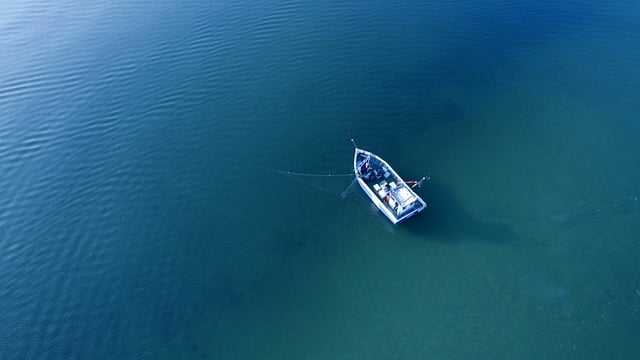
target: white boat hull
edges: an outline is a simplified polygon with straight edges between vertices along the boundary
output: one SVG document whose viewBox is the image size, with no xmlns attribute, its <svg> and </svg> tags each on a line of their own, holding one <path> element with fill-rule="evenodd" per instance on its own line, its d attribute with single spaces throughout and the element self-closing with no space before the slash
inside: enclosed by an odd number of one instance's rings
<svg viewBox="0 0 640 360">
<path fill-rule="evenodd" d="M 386 161 L 374 154 L 364 150 L 356 148 L 354 158 L 354 172 L 357 178 L 358 183 L 365 193 L 379 210 L 395 225 L 400 223 L 414 216 L 426 208 L 427 204 L 413 191 Z M 367 168 L 370 162 L 374 162 L 377 167 L 376 171 L 380 170 L 383 174 L 377 178 L 367 177 L 372 174 L 370 169 L 366 174 L 363 174 L 364 160 L 362 159 L 367 159 Z M 377 193 L 374 188 L 380 189 Z M 394 185 L 389 188 L 388 184 Z"/>
</svg>

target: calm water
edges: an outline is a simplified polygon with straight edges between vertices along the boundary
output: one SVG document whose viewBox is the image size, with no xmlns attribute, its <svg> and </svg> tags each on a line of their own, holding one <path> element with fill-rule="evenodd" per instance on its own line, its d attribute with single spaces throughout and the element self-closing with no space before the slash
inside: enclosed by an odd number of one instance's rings
<svg viewBox="0 0 640 360">
<path fill-rule="evenodd" d="M 307 359 L 640 358 L 640 92 L 640 9 L 635 2 L 558 1 L 343 1 L 110 2 L 100 1 L 8 1 L 0 15 L 0 359 Z M 341 174 L 350 172 L 353 135 L 360 146 L 386 157 L 406 179 L 431 173 L 433 180 L 420 191 L 431 208 L 404 225 L 392 227 L 357 188 L 340 199 L 351 178 L 286 176 L 273 170 Z"/>
</svg>

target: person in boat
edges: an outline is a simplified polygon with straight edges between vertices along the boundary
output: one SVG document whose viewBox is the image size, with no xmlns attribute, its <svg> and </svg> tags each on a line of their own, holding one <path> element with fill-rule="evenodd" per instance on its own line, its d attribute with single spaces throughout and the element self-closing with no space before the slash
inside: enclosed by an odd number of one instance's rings
<svg viewBox="0 0 640 360">
<path fill-rule="evenodd" d="M 367 157 L 367 158 L 362 164 L 359 170 L 360 173 L 365 180 L 370 181 L 374 179 L 376 175 L 375 176 L 375 171 L 371 168 L 370 161 L 371 157 Z"/>
<path fill-rule="evenodd" d="M 362 175 L 366 175 L 368 174 L 370 169 L 370 165 L 369 163 L 370 157 L 368 157 L 362 164 L 360 168 L 360 172 Z"/>
</svg>

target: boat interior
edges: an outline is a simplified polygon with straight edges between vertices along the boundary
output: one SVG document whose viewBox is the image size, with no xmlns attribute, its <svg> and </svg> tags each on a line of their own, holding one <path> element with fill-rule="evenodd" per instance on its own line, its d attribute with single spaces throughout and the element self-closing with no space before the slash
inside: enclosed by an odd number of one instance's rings
<svg viewBox="0 0 640 360">
<path fill-rule="evenodd" d="M 356 164 L 360 176 L 370 188 L 395 215 L 399 217 L 409 210 L 413 209 L 417 199 L 415 195 L 409 190 L 407 185 L 398 177 L 393 174 L 386 165 L 373 156 L 362 153 L 358 155 Z"/>
</svg>

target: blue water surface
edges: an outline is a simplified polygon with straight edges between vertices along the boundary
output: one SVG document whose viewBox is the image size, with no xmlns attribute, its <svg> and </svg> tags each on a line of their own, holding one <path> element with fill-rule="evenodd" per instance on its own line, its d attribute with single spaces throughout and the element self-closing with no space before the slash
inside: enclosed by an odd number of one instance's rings
<svg viewBox="0 0 640 360">
<path fill-rule="evenodd" d="M 3 3 L 0 19 L 0 359 L 421 359 L 520 358 L 631 359 L 640 357 L 640 141 L 640 11 L 634 2 L 563 1 L 195 1 L 191 2 L 36 0 Z M 420 192 L 430 208 L 401 226 L 391 226 L 357 187 L 348 192 L 349 176 L 305 177 L 282 172 L 341 175 L 352 171 L 352 137 L 364 148 L 385 157 L 405 179 L 433 176 Z"/>
</svg>

